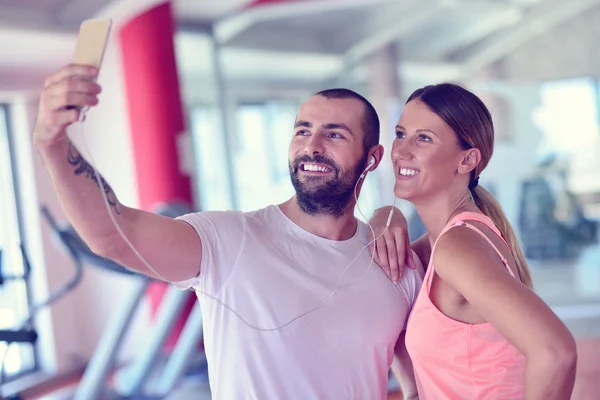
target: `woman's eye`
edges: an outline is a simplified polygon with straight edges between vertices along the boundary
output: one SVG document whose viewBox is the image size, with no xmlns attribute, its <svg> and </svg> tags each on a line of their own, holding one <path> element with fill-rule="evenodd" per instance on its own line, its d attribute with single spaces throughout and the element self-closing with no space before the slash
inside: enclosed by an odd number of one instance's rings
<svg viewBox="0 0 600 400">
<path fill-rule="evenodd" d="M 419 135 L 419 140 L 423 142 L 427 142 L 428 143 L 432 141 L 432 139 L 428 136 L 424 134 L 420 134 L 422 135 Z"/>
<path fill-rule="evenodd" d="M 404 132 L 400 131 L 396 131 L 396 136 L 398 139 L 402 139 L 406 137 L 406 134 Z"/>
</svg>

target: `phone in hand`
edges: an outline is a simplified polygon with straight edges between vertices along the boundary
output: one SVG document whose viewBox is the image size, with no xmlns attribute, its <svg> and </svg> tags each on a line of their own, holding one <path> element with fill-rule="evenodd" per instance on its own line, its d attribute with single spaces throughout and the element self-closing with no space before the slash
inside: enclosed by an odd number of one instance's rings
<svg viewBox="0 0 600 400">
<path fill-rule="evenodd" d="M 92 66 L 98 69 L 100 69 L 108 41 L 112 23 L 111 19 L 91 19 L 85 21 L 81 24 L 75 50 L 72 59 L 72 63 Z M 77 108 L 74 106 L 68 106 L 67 109 L 72 109 Z"/>
<path fill-rule="evenodd" d="M 76 46 L 72 60 L 73 63 L 78 64 L 90 65 L 99 69 L 102 63 L 109 36 L 112 23 L 111 19 L 91 19 L 83 22 L 80 27 Z"/>
</svg>

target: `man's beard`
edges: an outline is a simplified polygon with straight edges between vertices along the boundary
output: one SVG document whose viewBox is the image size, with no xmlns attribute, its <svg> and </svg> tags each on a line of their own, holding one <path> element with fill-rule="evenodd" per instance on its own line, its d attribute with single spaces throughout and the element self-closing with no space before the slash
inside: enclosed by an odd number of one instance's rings
<svg viewBox="0 0 600 400">
<path fill-rule="evenodd" d="M 307 155 L 297 157 L 294 161 L 289 163 L 289 170 L 292 183 L 296 192 L 296 198 L 299 205 L 304 212 L 310 215 L 325 215 L 339 218 L 347 211 L 348 207 L 351 202 L 354 195 L 354 189 L 361 173 L 366 165 L 367 154 L 365 154 L 357 164 L 354 169 L 345 173 L 340 176 L 340 169 L 334 161 L 328 158 L 318 155 L 311 157 Z M 324 176 L 316 176 L 304 175 L 301 179 L 300 174 L 300 165 L 304 163 L 316 163 L 326 165 L 333 170 L 334 177 Z"/>
</svg>

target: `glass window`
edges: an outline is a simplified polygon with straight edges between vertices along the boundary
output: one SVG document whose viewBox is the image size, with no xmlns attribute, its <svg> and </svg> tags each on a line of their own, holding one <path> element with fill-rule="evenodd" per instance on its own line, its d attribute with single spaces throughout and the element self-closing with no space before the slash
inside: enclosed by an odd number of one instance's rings
<svg viewBox="0 0 600 400">
<path fill-rule="evenodd" d="M 531 178 L 524 183 L 521 218 L 521 237 L 526 255 L 538 269 L 536 273 L 542 294 L 551 301 L 562 303 L 576 303 L 600 299 L 600 246 L 598 234 L 600 223 L 600 126 L 597 81 L 589 78 L 577 78 L 543 83 L 540 89 L 541 106 L 533 113 L 534 120 L 545 137 L 539 150 L 539 161 Z"/>
<path fill-rule="evenodd" d="M 237 128 L 235 135 L 233 157 L 237 189 L 238 205 L 241 210 L 248 211 L 284 201 L 293 195 L 293 188 L 289 180 L 288 163 L 288 149 L 293 131 L 293 126 L 298 107 L 295 103 L 272 102 L 268 103 L 239 105 L 237 112 Z"/>
<path fill-rule="evenodd" d="M 9 132 L 6 115 L 6 106 L 0 106 L 0 222 L 0 269 L 2 276 L 11 277 L 22 277 L 25 271 L 23 256 L 21 250 L 21 239 L 19 227 L 18 213 L 11 158 Z M 28 316 L 28 300 L 27 281 L 22 279 L 6 279 L 0 287 L 0 329 L 16 329 Z M 36 368 L 36 360 L 34 354 L 34 348 L 28 344 L 12 344 L 7 348 L 6 342 L 0 342 L 0 363 L 4 357 L 4 370 L 7 378 L 13 377 Z"/>
<path fill-rule="evenodd" d="M 226 150 L 217 109 L 213 107 L 203 106 L 194 107 L 191 112 L 192 130 L 194 137 L 198 169 L 198 181 L 196 186 L 200 188 L 198 194 L 203 210 L 227 209 L 232 207 L 231 195 L 235 196 L 235 203 L 240 210 L 249 211 L 285 201 L 294 195 L 294 190 L 290 181 L 288 165 L 288 150 L 293 131 L 293 127 L 299 104 L 293 101 L 268 101 L 270 102 L 238 105 L 236 111 L 236 122 L 232 135 L 231 148 Z M 373 210 L 381 205 L 377 181 L 376 171 L 367 176 L 360 197 L 360 209 L 368 219 Z M 227 175 L 228 162 L 227 157 L 232 158 L 234 190 L 230 191 Z M 361 217 L 357 211 L 357 217 Z"/>
<path fill-rule="evenodd" d="M 191 109 L 190 119 L 194 145 L 194 151 L 197 168 L 196 197 L 199 201 L 201 210 L 226 210 L 232 208 L 232 202 L 228 174 L 227 152 L 220 121 L 220 114 L 217 108 L 212 106 L 196 106 Z"/>
</svg>

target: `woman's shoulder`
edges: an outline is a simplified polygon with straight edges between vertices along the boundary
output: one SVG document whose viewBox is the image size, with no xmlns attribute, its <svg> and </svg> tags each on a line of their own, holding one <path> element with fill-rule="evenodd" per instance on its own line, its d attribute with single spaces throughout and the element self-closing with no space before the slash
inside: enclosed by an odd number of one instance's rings
<svg viewBox="0 0 600 400">
<path fill-rule="evenodd" d="M 494 248 L 490 245 L 494 240 L 495 233 L 489 225 L 479 220 L 459 219 L 455 219 L 455 223 L 441 234 L 436 243 L 432 256 L 432 261 L 438 274 L 442 275 L 446 272 L 450 273 L 462 271 L 468 272 L 471 268 L 479 268 L 484 264 L 490 264 L 500 260 Z"/>
</svg>

